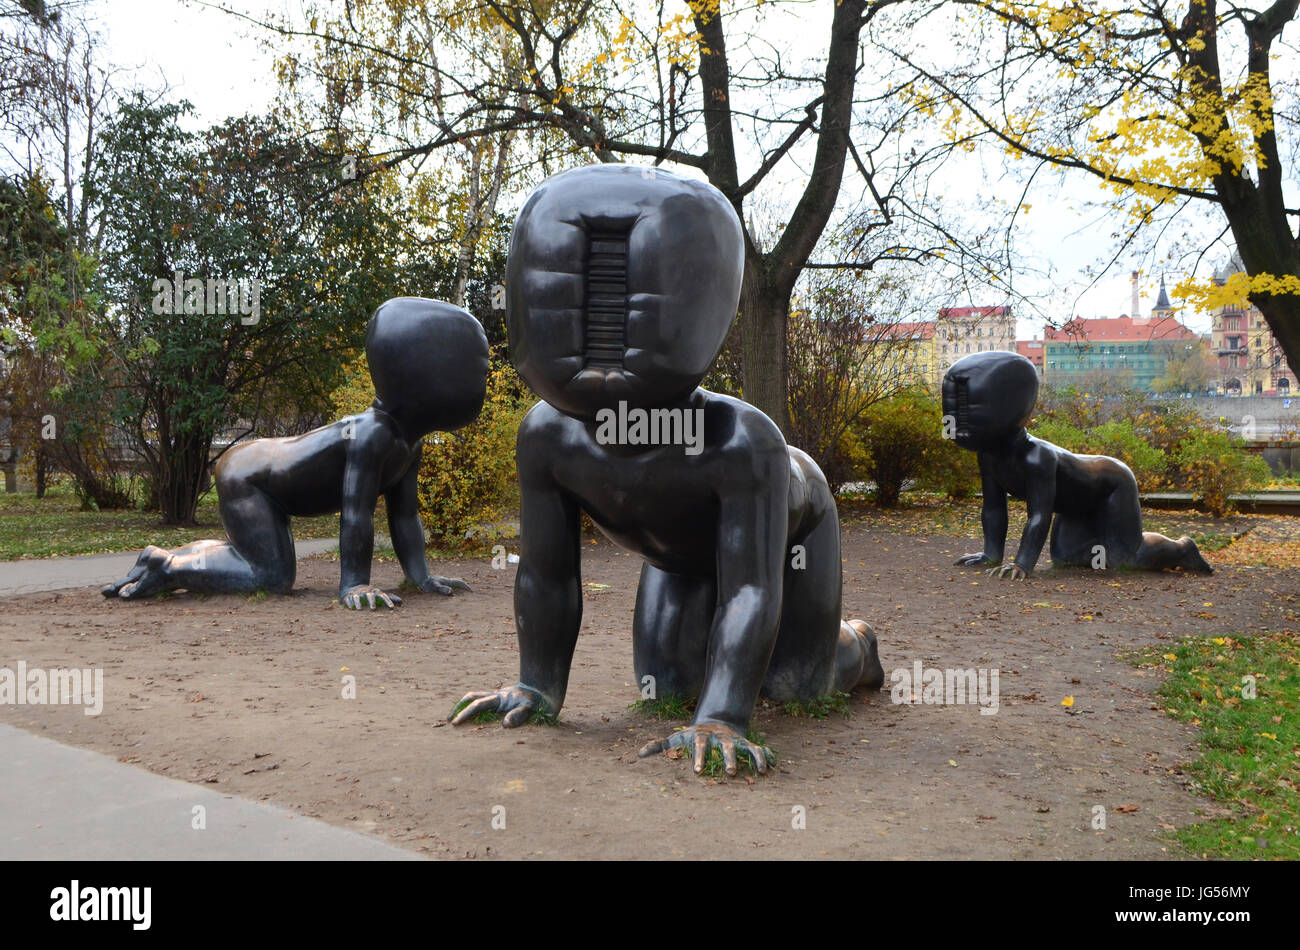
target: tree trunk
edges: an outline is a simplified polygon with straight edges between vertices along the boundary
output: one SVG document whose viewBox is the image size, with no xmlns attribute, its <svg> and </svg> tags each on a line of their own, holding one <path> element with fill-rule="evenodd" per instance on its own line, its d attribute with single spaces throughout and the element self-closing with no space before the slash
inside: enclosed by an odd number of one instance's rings
<svg viewBox="0 0 1300 950">
<path fill-rule="evenodd" d="M 761 261 L 747 261 L 743 283 L 740 305 L 744 399 L 768 415 L 787 438 L 790 432 L 786 348 L 785 341 L 791 290 L 774 287 Z"/>
<path fill-rule="evenodd" d="M 34 455 L 35 494 L 37 499 L 44 499 L 47 488 L 49 464 L 50 460 L 48 451 L 43 443 L 37 445 Z"/>
<path fill-rule="evenodd" d="M 211 437 L 197 434 L 188 434 L 176 440 L 168 451 L 162 452 L 162 466 L 155 479 L 161 504 L 161 512 L 165 523 L 169 525 L 195 525 L 195 512 L 210 449 Z"/>
</svg>

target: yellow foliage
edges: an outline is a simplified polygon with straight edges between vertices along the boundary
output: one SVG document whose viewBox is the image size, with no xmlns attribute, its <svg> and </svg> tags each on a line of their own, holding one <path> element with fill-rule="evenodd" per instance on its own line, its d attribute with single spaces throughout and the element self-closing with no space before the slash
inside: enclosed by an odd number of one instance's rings
<svg viewBox="0 0 1300 950">
<path fill-rule="evenodd" d="M 1300 279 L 1294 275 L 1284 275 L 1260 274 L 1252 276 L 1240 272 L 1232 274 L 1222 285 L 1211 280 L 1190 278 L 1177 283 L 1171 292 L 1175 296 L 1186 300 L 1201 311 L 1210 312 L 1226 307 L 1244 307 L 1248 305 L 1250 294 L 1262 295 L 1300 294 Z"/>
<path fill-rule="evenodd" d="M 1037 0 L 1008 0 L 993 6 L 1007 22 L 1019 25 L 1021 41 L 1029 48 L 1053 51 L 1060 80 L 1085 83 L 1098 70 L 1130 80 L 1123 95 L 1108 104 L 1085 104 L 1078 113 L 1086 125 L 1086 144 L 1075 153 L 1079 159 L 1106 175 L 1138 181 L 1138 186 L 1112 182 L 1115 192 L 1129 193 L 1136 189 L 1141 197 L 1160 204 L 1175 197 L 1174 188 L 1206 188 L 1215 176 L 1264 165 L 1259 137 L 1272 130 L 1274 101 L 1265 74 L 1247 72 L 1238 83 L 1225 81 L 1221 90 L 1197 67 L 1170 56 L 1155 63 L 1131 58 L 1132 46 L 1117 37 L 1141 32 L 1130 20 L 1137 15 L 1129 5 L 1062 4 Z M 1011 151 L 1020 145 L 1057 158 L 1067 154 L 1030 122 L 1012 115 L 1000 127 Z M 1205 50 L 1206 40 L 1199 34 L 1184 41 L 1185 48 L 1193 53 Z M 949 121 L 949 138 L 957 141 L 956 123 Z"/>
</svg>

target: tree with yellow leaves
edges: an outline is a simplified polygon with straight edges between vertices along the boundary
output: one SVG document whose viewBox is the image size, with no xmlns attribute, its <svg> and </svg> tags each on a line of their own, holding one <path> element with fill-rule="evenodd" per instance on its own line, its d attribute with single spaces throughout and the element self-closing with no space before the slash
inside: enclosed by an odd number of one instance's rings
<svg viewBox="0 0 1300 950">
<path fill-rule="evenodd" d="M 1219 208 L 1246 270 L 1223 284 L 1187 279 L 1174 292 L 1206 309 L 1249 300 L 1263 313 L 1293 367 L 1300 367 L 1300 208 L 1288 207 L 1283 185 L 1294 178 L 1299 139 L 1295 47 L 1285 40 L 1300 34 L 1297 0 L 1260 4 L 1151 0 L 1130 3 L 1018 0 L 959 0 L 943 12 L 921 11 L 912 26 L 921 30 L 927 18 L 944 15 L 943 30 L 960 21 L 955 48 L 940 62 L 927 62 L 909 50 L 895 50 L 898 61 L 913 69 L 916 79 L 907 93 L 936 111 L 951 113 L 954 137 L 990 139 L 1010 154 L 1093 177 L 1114 191 L 1116 205 L 1129 214 L 1128 238 L 1165 213 L 1198 203 Z"/>
</svg>

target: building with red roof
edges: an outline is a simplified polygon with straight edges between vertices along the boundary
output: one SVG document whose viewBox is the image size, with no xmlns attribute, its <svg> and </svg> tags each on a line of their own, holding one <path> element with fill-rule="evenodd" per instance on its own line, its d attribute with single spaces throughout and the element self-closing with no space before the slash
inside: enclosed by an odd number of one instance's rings
<svg viewBox="0 0 1300 950">
<path fill-rule="evenodd" d="M 1080 384 L 1100 377 L 1110 377 L 1125 388 L 1151 392 L 1155 381 L 1164 375 L 1166 363 L 1172 358 L 1184 358 L 1189 349 L 1203 345 L 1200 337 L 1158 305 L 1151 317 L 1075 318 L 1058 329 L 1049 327 L 1044 334 L 1044 380 L 1054 386 Z"/>
</svg>

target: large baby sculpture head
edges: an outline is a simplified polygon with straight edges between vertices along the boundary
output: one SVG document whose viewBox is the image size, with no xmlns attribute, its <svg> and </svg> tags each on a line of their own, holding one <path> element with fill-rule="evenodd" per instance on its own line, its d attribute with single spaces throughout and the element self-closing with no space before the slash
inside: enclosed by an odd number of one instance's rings
<svg viewBox="0 0 1300 950">
<path fill-rule="evenodd" d="M 377 396 L 375 406 L 398 419 L 412 437 L 458 428 L 475 420 L 484 402 L 489 350 L 485 333 L 479 322 L 464 310 L 440 301 L 417 297 L 401 297 L 388 300 L 376 310 L 368 325 L 365 343 L 368 365 Z"/>
<path fill-rule="evenodd" d="M 1038 374 L 1032 363 L 1020 354 L 1003 351 L 992 351 L 973 354 L 960 359 L 949 368 L 942 383 L 943 414 L 954 419 L 956 444 L 975 451 L 991 451 L 1004 445 L 1026 425 L 1034 409 L 1038 390 Z"/>
<path fill-rule="evenodd" d="M 572 170 L 549 178 L 529 196 L 512 231 L 507 273 L 507 319 L 512 361 L 533 390 L 560 412 L 591 419 L 602 408 L 663 406 L 695 390 L 715 358 L 736 315 L 744 258 L 741 224 L 731 205 L 713 186 L 654 169 L 606 163 Z"/>
</svg>

